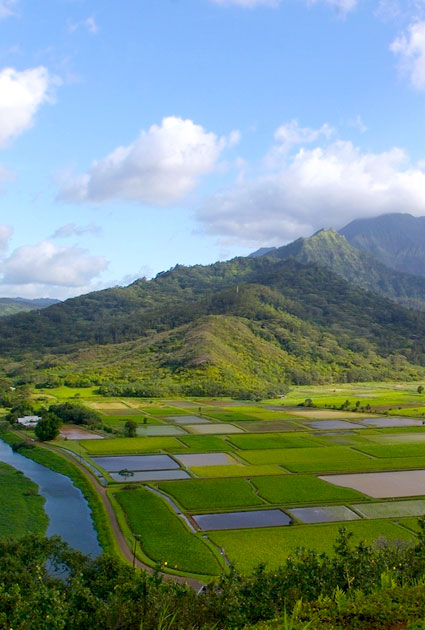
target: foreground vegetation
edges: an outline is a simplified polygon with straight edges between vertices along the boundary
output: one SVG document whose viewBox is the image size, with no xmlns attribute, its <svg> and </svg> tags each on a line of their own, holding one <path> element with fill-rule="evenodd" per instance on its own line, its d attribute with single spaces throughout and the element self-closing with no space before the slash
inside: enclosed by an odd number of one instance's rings
<svg viewBox="0 0 425 630">
<path fill-rule="evenodd" d="M 425 525 L 421 521 L 416 545 L 388 544 L 372 545 L 351 543 L 349 534 L 341 529 L 332 555 L 299 549 L 280 567 L 270 571 L 261 565 L 249 576 L 243 577 L 233 572 L 212 583 L 201 594 L 178 583 L 163 582 L 157 574 L 151 576 L 124 565 L 111 556 L 103 555 L 94 560 L 71 550 L 57 538 L 46 539 L 29 536 L 19 540 L 0 543 L 0 629 L 5 630 L 60 630 L 68 628 L 75 630 L 141 630 L 182 630 L 246 628 L 294 630 L 331 628 L 420 629 L 419 621 L 425 618 Z M 46 559 L 55 572 L 46 570 Z"/>
</svg>

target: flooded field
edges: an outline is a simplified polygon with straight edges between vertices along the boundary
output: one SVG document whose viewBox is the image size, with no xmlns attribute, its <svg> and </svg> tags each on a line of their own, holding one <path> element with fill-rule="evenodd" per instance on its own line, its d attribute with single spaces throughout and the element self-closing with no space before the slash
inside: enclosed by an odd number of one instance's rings
<svg viewBox="0 0 425 630">
<path fill-rule="evenodd" d="M 411 418 L 393 417 L 377 418 L 369 418 L 362 420 L 362 424 L 379 428 L 403 427 L 414 426 L 423 426 L 425 421 Z"/>
<path fill-rule="evenodd" d="M 136 471 L 170 470 L 179 468 L 179 464 L 174 459 L 167 455 L 142 455 L 140 456 L 126 456 L 104 457 L 98 457 L 92 458 L 95 463 L 109 472 L 119 472 L 123 470 Z"/>
<path fill-rule="evenodd" d="M 191 433 L 203 435 L 220 434 L 229 434 L 240 433 L 244 432 L 240 428 L 230 424 L 220 423 L 221 424 L 198 425 L 188 425 L 187 430 Z"/>
<path fill-rule="evenodd" d="M 163 481 L 189 479 L 190 477 L 188 473 L 179 469 L 177 470 L 152 470 L 144 472 L 142 471 L 134 471 L 131 476 L 125 475 L 121 475 L 117 472 L 113 472 L 110 474 L 111 478 L 118 482 L 135 482 L 158 481 Z"/>
<path fill-rule="evenodd" d="M 230 455 L 226 453 L 215 452 L 213 453 L 187 454 L 181 455 L 177 455 L 174 457 L 186 467 L 197 466 L 212 466 L 235 465 L 239 463 Z"/>
<path fill-rule="evenodd" d="M 170 421 L 171 421 L 177 424 L 206 424 L 211 423 L 211 420 L 201 417 L 190 415 L 186 415 L 184 416 L 169 416 L 164 419 Z"/>
<path fill-rule="evenodd" d="M 374 498 L 386 498 L 399 497 L 420 496 L 425 494 L 425 470 L 412 470 L 410 471 L 388 472 L 320 476 L 320 479 L 336 485 L 357 490 L 358 491 Z"/>
<path fill-rule="evenodd" d="M 178 435 L 187 434 L 184 428 L 165 425 L 148 425 L 137 427 L 136 431 L 138 436 L 173 436 Z"/>
<path fill-rule="evenodd" d="M 193 519 L 197 524 L 201 530 L 220 530 L 267 527 L 289 525 L 292 519 L 282 511 L 278 509 L 272 509 L 270 510 L 256 510 L 241 512 L 233 512 L 198 515 L 193 516 Z"/>
<path fill-rule="evenodd" d="M 304 423 L 311 428 L 323 430 L 341 429 L 350 430 L 356 429 L 360 429 L 365 428 L 360 424 L 356 424 L 348 421 L 340 420 L 317 420 L 319 421 Z"/>
<path fill-rule="evenodd" d="M 79 427 L 67 425 L 63 425 L 60 430 L 60 435 L 69 440 L 74 440 L 89 439 L 93 440 L 102 439 L 104 437 L 92 432 L 91 432 Z"/>
<path fill-rule="evenodd" d="M 323 507 L 311 507 L 290 509 L 290 512 L 294 517 L 304 523 L 336 522 L 341 521 L 346 521 L 359 520 L 360 518 L 357 514 L 345 506 L 325 506 Z"/>
</svg>

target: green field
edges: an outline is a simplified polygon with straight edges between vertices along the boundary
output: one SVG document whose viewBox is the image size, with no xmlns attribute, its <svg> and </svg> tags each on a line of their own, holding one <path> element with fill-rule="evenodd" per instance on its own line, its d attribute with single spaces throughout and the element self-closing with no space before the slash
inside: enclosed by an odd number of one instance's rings
<svg viewBox="0 0 425 630">
<path fill-rule="evenodd" d="M 282 433 L 270 433 L 260 435 L 256 434 L 238 435 L 232 435 L 229 439 L 230 442 L 240 449 L 249 450 L 272 449 L 299 448 L 313 447 L 320 446 L 320 442 L 311 437 L 306 433 L 299 433 L 294 435 Z"/>
<path fill-rule="evenodd" d="M 255 490 L 246 479 L 240 479 L 231 478 L 229 479 L 215 479 L 175 481 L 163 482 L 158 484 L 158 488 L 173 497 L 183 508 L 191 511 L 198 510 L 209 510 L 255 506 L 264 505 L 265 501 L 255 494 Z"/>
<path fill-rule="evenodd" d="M 248 573 L 261 563 L 265 563 L 270 568 L 277 568 L 286 558 L 300 547 L 313 548 L 319 552 L 331 552 L 341 524 L 322 524 L 320 525 L 306 525 L 258 529 L 209 532 L 209 538 L 219 546 L 225 548 L 227 557 L 236 569 L 244 573 Z M 390 521 L 357 521 L 344 523 L 344 527 L 349 531 L 353 532 L 353 542 L 359 542 L 364 539 L 369 544 L 381 536 L 389 540 L 397 540 L 410 541 L 414 540 L 414 534 Z"/>
<path fill-rule="evenodd" d="M 183 450 L 184 446 L 175 438 L 171 437 L 135 437 L 133 438 L 124 438 L 97 440 L 81 440 L 80 443 L 88 453 L 92 455 L 115 454 L 131 454 L 157 452 L 163 450 Z"/>
<path fill-rule="evenodd" d="M 222 569 L 216 556 L 200 535 L 191 532 L 182 521 L 161 498 L 142 488 L 136 490 L 117 492 L 115 496 L 124 512 L 129 526 L 132 532 L 140 537 L 141 547 L 148 557 L 158 563 L 165 564 L 171 569 L 177 569 L 185 572 L 212 575 L 218 575 Z"/>
<path fill-rule="evenodd" d="M 275 504 L 288 505 L 302 503 L 310 503 L 338 501 L 352 501 L 364 498 L 362 494 L 354 490 L 332 485 L 313 476 L 293 475 L 283 475 L 285 476 L 269 478 L 267 477 L 257 478 L 252 481 L 253 485 L 258 489 L 259 495 L 271 503 Z"/>
<path fill-rule="evenodd" d="M 219 466 L 190 467 L 190 470 L 199 477 L 215 478 L 236 477 L 251 477 L 261 475 L 281 475 L 285 473 L 283 469 L 274 465 L 253 465 L 249 466 L 227 465 L 221 465 Z"/>
<path fill-rule="evenodd" d="M 179 436 L 179 441 L 184 444 L 187 448 L 184 452 L 190 453 L 191 452 L 195 453 L 208 452 L 223 452 L 221 451 L 232 452 L 235 450 L 232 445 L 227 442 L 224 438 L 216 436 L 200 436 L 195 435 L 187 436 Z"/>
<path fill-rule="evenodd" d="M 4 463 L 0 463 L 0 538 L 19 537 L 28 534 L 44 534 L 48 524 L 48 518 L 43 509 L 44 500 L 38 493 L 38 486 L 27 478 L 19 471 Z"/>
</svg>

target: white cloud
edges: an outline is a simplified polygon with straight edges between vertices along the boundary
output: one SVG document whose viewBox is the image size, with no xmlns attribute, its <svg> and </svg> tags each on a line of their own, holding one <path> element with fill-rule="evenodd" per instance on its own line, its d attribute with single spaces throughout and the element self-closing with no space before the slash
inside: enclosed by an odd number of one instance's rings
<svg viewBox="0 0 425 630">
<path fill-rule="evenodd" d="M 390 46 L 390 50 L 400 58 L 400 66 L 402 71 L 407 74 L 413 87 L 419 90 L 425 90 L 425 21 L 419 21 L 409 26 L 407 32 L 395 39 Z"/>
<path fill-rule="evenodd" d="M 210 0 L 215 4 L 222 6 L 236 6 L 244 8 L 254 8 L 258 6 L 266 6 L 275 7 L 281 5 L 281 0 Z"/>
<path fill-rule="evenodd" d="M 295 119 L 280 126 L 275 132 L 274 136 L 276 143 L 266 157 L 265 162 L 268 167 L 272 167 L 283 158 L 286 158 L 291 149 L 299 145 L 311 144 L 316 142 L 322 137 L 329 139 L 336 131 L 326 123 L 319 128 L 315 129 L 308 127 L 300 127 L 297 119 Z"/>
<path fill-rule="evenodd" d="M 382 153 L 363 153 L 351 143 L 337 140 L 325 148 L 300 149 L 297 154 L 278 171 L 247 181 L 240 181 L 234 188 L 221 192 L 208 201 L 199 212 L 199 218 L 207 232 L 218 235 L 225 240 L 247 245 L 280 245 L 301 235 L 307 236 L 323 226 L 339 228 L 354 218 L 378 215 L 389 212 L 406 212 L 418 215 L 425 215 L 425 171 L 417 166 L 411 166 L 405 153 L 398 147 Z"/>
<path fill-rule="evenodd" d="M 59 247 L 48 241 L 44 241 L 34 245 L 21 246 L 14 250 L 11 255 L 0 263 L 0 270 L 2 277 L 1 283 L 7 285 L 51 285 L 62 288 L 66 287 L 73 288 L 80 287 L 89 283 L 108 267 L 108 263 L 104 257 L 90 255 L 87 250 L 74 247 L 67 248 Z"/>
<path fill-rule="evenodd" d="M 20 72 L 12 68 L 3 69 L 0 73 L 0 146 L 4 146 L 8 140 L 22 133 L 33 125 L 36 112 L 43 103 L 52 101 L 51 88 L 57 81 L 51 77 L 45 67 L 40 66 Z"/>
<path fill-rule="evenodd" d="M 0 255 L 4 255 L 7 250 L 9 245 L 9 242 L 13 232 L 13 229 L 9 226 L 4 224 L 0 224 Z"/>
<path fill-rule="evenodd" d="M 239 138 L 233 131 L 229 139 L 220 138 L 191 121 L 175 117 L 163 118 L 161 125 L 153 125 L 147 131 L 143 130 L 135 141 L 128 146 L 120 146 L 102 160 L 94 162 L 87 173 L 80 176 L 68 178 L 63 184 L 60 194 L 60 199 L 77 202 L 101 202 L 119 199 L 155 205 L 164 205 L 180 201 L 195 188 L 200 177 L 213 171 L 220 155 L 225 146 L 232 144 Z"/>
<path fill-rule="evenodd" d="M 15 15 L 14 7 L 16 6 L 17 2 L 17 0 L 0 0 L 0 19 L 1 19 Z"/>
<path fill-rule="evenodd" d="M 365 123 L 360 115 L 358 114 L 357 116 L 353 118 L 348 121 L 348 126 L 355 128 L 362 134 L 367 133 L 365 132 L 369 129 Z"/>
<path fill-rule="evenodd" d="M 67 238 L 75 236 L 82 236 L 86 234 L 93 235 L 99 235 L 102 233 L 102 229 L 100 226 L 93 224 L 89 224 L 85 226 L 78 226 L 74 223 L 69 223 L 60 227 L 52 234 L 51 238 Z"/>
<path fill-rule="evenodd" d="M 99 31 L 99 27 L 96 22 L 93 16 L 91 16 L 84 20 L 74 23 L 69 23 L 68 29 L 70 33 L 74 32 L 80 29 L 84 29 L 91 34 L 94 35 Z"/>
</svg>

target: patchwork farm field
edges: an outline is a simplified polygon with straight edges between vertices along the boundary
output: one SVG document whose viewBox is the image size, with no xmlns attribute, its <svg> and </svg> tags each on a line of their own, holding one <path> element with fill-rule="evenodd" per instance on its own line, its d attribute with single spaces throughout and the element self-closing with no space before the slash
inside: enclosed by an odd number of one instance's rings
<svg viewBox="0 0 425 630">
<path fill-rule="evenodd" d="M 425 411 L 425 395 L 418 392 L 419 383 L 357 383 L 326 386 L 294 387 L 285 398 L 252 403 L 224 399 L 148 400 L 100 397 L 94 390 L 60 388 L 40 391 L 54 401 L 77 400 L 100 414 L 101 426 L 91 429 L 100 439 L 55 440 L 54 447 L 74 452 L 85 465 L 103 479 L 125 536 L 139 558 L 152 566 L 161 564 L 164 570 L 181 574 L 202 577 L 218 575 L 232 565 L 242 572 L 249 572 L 262 561 L 275 568 L 300 546 L 330 551 L 341 525 L 353 532 L 355 541 L 383 538 L 407 542 L 415 540 L 418 516 L 425 515 L 425 428 L 421 418 Z M 136 437 L 125 436 L 125 424 L 128 420 L 136 423 Z"/>
</svg>

